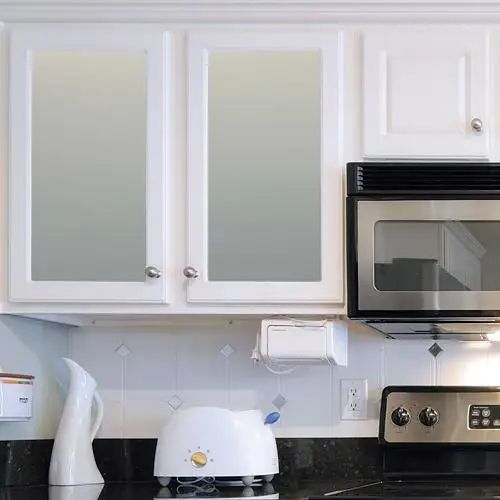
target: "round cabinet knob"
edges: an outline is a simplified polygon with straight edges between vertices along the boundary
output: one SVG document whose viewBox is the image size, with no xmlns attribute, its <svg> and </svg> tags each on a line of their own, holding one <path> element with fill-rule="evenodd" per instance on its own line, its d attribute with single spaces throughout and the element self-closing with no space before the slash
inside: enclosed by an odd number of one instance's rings
<svg viewBox="0 0 500 500">
<path fill-rule="evenodd" d="M 422 424 L 428 427 L 434 426 L 439 420 L 439 412 L 431 407 L 424 407 L 426 408 L 422 409 L 419 415 L 419 419 Z"/>
<path fill-rule="evenodd" d="M 145 275 L 150 278 L 160 278 L 161 276 L 161 272 L 159 269 L 154 266 L 147 266 L 145 269 Z"/>
<path fill-rule="evenodd" d="M 191 462 L 193 466 L 197 468 L 201 468 L 205 466 L 207 463 L 207 457 L 204 453 L 200 452 L 195 452 L 191 457 Z"/>
<path fill-rule="evenodd" d="M 483 123 L 481 119 L 477 118 L 473 118 L 471 121 L 471 127 L 474 131 L 479 133 L 482 132 L 483 127 Z"/>
<path fill-rule="evenodd" d="M 198 277 L 198 271 L 194 268 L 190 266 L 188 266 L 183 269 L 183 273 L 186 278 L 188 278 L 193 279 Z"/>
<path fill-rule="evenodd" d="M 392 422 L 396 425 L 401 427 L 407 425 L 410 421 L 411 417 L 410 413 L 406 408 L 402 407 L 398 407 L 392 412 L 391 417 Z"/>
</svg>

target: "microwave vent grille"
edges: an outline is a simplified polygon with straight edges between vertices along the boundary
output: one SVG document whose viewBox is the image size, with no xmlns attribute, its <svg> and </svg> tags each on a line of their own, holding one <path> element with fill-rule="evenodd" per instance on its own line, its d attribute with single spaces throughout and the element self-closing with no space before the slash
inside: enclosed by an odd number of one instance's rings
<svg viewBox="0 0 500 500">
<path fill-rule="evenodd" d="M 475 192 L 492 193 L 500 193 L 500 163 L 452 163 L 368 162 L 362 163 L 351 163 L 347 164 L 348 179 L 348 194 L 409 193 L 427 193 L 431 192 L 452 193 L 471 193 Z"/>
</svg>

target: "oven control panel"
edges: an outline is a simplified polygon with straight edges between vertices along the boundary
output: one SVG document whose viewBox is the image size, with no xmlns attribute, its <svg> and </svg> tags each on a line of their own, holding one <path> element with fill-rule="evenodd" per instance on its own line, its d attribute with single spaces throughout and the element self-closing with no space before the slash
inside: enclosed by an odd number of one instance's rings
<svg viewBox="0 0 500 500">
<path fill-rule="evenodd" d="M 454 387 L 394 387 L 386 387 L 383 393 L 380 432 L 381 441 L 387 444 L 422 443 L 477 443 L 500 444 L 500 388 Z"/>
<path fill-rule="evenodd" d="M 469 428 L 478 430 L 481 429 L 500 429 L 500 405 L 481 405 L 476 404 L 469 407 L 469 413 L 468 420 Z"/>
</svg>

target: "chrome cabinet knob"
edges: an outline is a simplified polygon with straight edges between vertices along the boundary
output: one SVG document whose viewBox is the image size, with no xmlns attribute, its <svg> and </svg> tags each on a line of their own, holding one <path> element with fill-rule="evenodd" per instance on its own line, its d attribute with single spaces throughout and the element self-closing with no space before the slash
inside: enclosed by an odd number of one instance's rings
<svg viewBox="0 0 500 500">
<path fill-rule="evenodd" d="M 145 275 L 150 278 L 160 278 L 161 276 L 161 272 L 159 269 L 154 266 L 147 266 L 145 269 Z"/>
<path fill-rule="evenodd" d="M 481 119 L 477 118 L 473 118 L 471 121 L 471 128 L 476 132 L 481 132 L 483 128 L 483 123 Z"/>
<path fill-rule="evenodd" d="M 198 275 L 199 275 L 197 270 L 191 266 L 188 266 L 183 269 L 183 273 L 186 278 L 188 278 L 193 279 L 198 277 Z"/>
</svg>

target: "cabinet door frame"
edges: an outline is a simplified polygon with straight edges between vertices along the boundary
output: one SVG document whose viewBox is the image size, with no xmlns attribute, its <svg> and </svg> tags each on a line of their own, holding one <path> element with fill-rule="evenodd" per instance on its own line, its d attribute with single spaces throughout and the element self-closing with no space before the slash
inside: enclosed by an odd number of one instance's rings
<svg viewBox="0 0 500 500">
<path fill-rule="evenodd" d="M 327 33 L 287 32 L 208 32 L 189 35 L 188 48 L 188 240 L 187 264 L 198 270 L 198 277 L 187 281 L 187 302 L 226 303 L 342 303 L 344 295 L 343 266 L 343 215 L 344 211 L 342 147 L 342 107 L 343 55 L 342 32 L 332 30 Z M 265 51 L 280 50 L 320 50 L 322 55 L 321 156 L 321 281 L 306 282 L 208 281 L 208 201 L 207 197 L 208 147 L 207 139 L 208 55 L 214 49 L 233 50 Z"/>
<path fill-rule="evenodd" d="M 429 26 L 413 28 L 400 28 L 388 26 L 383 29 L 374 28 L 363 33 L 363 97 L 364 105 L 363 120 L 364 126 L 363 151 L 366 158 L 488 158 L 490 154 L 490 139 L 493 135 L 493 119 L 489 110 L 490 78 L 490 45 L 489 34 L 486 28 L 470 28 L 442 26 Z M 429 116 L 430 131 L 409 131 L 399 132 L 389 130 L 390 122 L 390 70 L 393 64 L 390 59 L 402 59 L 415 57 L 417 53 L 423 61 L 428 54 L 447 53 L 450 57 L 456 57 L 461 73 L 456 83 L 460 92 L 463 92 L 464 100 L 457 103 L 457 113 L 462 115 L 463 127 L 462 131 L 437 132 L 432 130 L 432 116 Z M 474 117 L 483 121 L 483 131 L 479 134 L 472 129 L 471 121 Z M 416 91 L 419 83 L 414 83 Z"/>
<path fill-rule="evenodd" d="M 10 28 L 10 141 L 9 186 L 9 300 L 23 302 L 164 303 L 168 301 L 166 272 L 166 200 L 167 184 L 166 168 L 168 145 L 167 114 L 169 81 L 167 77 L 170 59 L 170 42 L 168 34 L 150 27 L 82 24 L 60 25 L 52 24 L 20 25 L 12 24 Z M 146 211 L 146 264 L 158 267 L 163 273 L 159 279 L 145 278 L 144 282 L 48 281 L 32 281 L 31 276 L 31 208 L 31 64 L 33 51 L 76 50 L 103 52 L 144 52 L 147 56 L 147 120 Z"/>
</svg>

